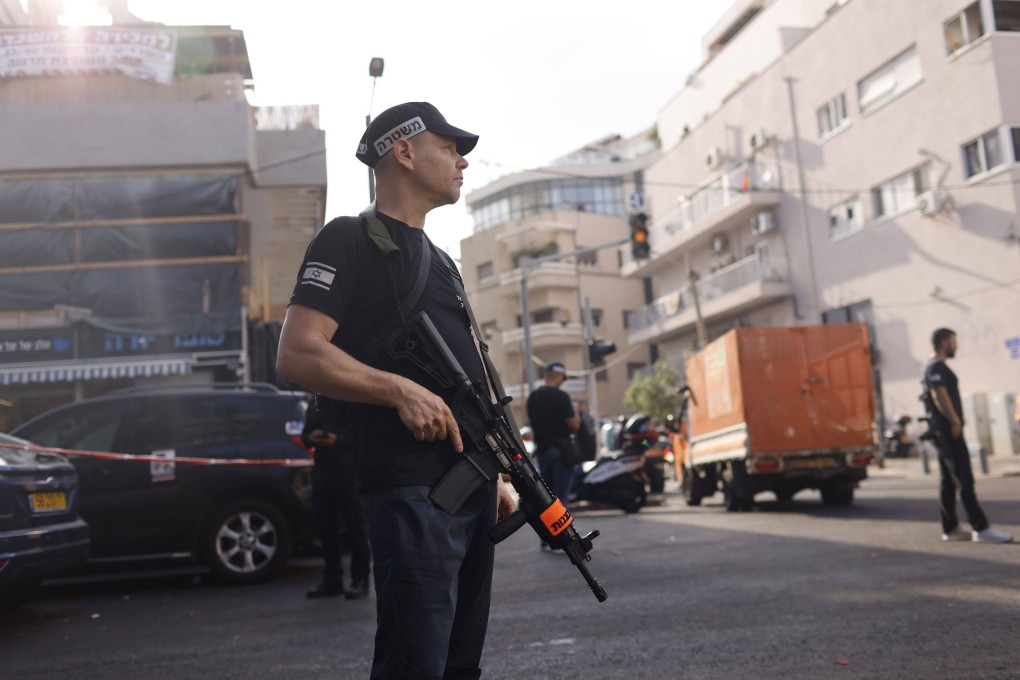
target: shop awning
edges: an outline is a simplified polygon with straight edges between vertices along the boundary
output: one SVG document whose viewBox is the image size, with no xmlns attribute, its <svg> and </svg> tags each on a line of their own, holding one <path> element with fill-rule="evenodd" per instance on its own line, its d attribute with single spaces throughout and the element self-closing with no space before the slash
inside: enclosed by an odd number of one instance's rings
<svg viewBox="0 0 1020 680">
<path fill-rule="evenodd" d="M 185 356 L 113 361 L 107 360 L 84 361 L 72 364 L 60 363 L 39 364 L 15 366 L 0 366 L 0 385 L 42 383 L 83 380 L 161 376 L 190 374 L 192 367 L 192 356 Z"/>
</svg>

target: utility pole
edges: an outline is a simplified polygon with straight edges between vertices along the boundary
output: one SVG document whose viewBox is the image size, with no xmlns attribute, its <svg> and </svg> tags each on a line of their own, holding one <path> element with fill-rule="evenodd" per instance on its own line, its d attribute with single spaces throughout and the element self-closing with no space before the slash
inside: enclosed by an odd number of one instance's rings
<svg viewBox="0 0 1020 680">
<path fill-rule="evenodd" d="M 699 349 L 704 348 L 707 344 L 707 333 L 703 317 L 701 312 L 699 296 L 697 285 L 699 277 L 695 271 L 691 270 L 689 276 L 690 290 L 694 304 L 696 319 L 696 327 Z"/>
<path fill-rule="evenodd" d="M 586 373 L 588 394 L 588 414 L 593 418 L 595 423 L 599 422 L 596 379 L 595 374 L 595 368 L 592 364 L 589 351 L 583 352 Z M 593 325 L 590 301 L 589 296 L 584 296 L 583 309 L 584 334 L 586 350 L 594 343 Z"/>
</svg>

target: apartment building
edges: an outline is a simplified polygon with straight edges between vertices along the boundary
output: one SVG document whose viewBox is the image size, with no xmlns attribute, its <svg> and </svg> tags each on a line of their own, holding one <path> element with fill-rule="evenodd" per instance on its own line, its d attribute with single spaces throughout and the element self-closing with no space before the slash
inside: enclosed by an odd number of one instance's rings
<svg viewBox="0 0 1020 680">
<path fill-rule="evenodd" d="M 651 214 L 651 260 L 623 264 L 626 277 L 654 279 L 654 301 L 632 315 L 627 338 L 631 344 L 655 343 L 665 359 L 678 369 L 693 349 L 733 327 L 863 321 L 870 327 L 880 408 L 885 413 L 919 414 L 920 378 L 934 328 L 947 325 L 958 332 L 961 350 L 953 363 L 966 392 L 971 442 L 992 451 L 1020 452 L 1015 438 L 999 434 L 997 447 L 982 429 L 1008 433 L 1009 400 L 1020 391 L 1020 164 L 1020 1 L 990 0 L 854 0 L 738 0 L 703 38 L 703 64 L 662 110 L 657 121 L 663 156 L 645 171 Z"/>
<path fill-rule="evenodd" d="M 649 365 L 648 346 L 627 347 L 626 315 L 646 303 L 643 280 L 620 280 L 620 256 L 616 246 L 596 248 L 628 238 L 628 198 L 643 191 L 643 170 L 658 157 L 658 141 L 653 129 L 631 138 L 610 137 L 589 145 L 541 169 L 506 175 L 465 198 L 474 219 L 474 233 L 461 242 L 461 266 L 466 288 L 508 394 L 516 399 L 512 404 L 519 422 L 525 423 L 524 406 L 528 392 L 542 383 L 544 365 L 558 359 L 569 369 L 564 387 L 583 409 L 606 417 L 624 413 L 623 394 L 633 374 Z M 616 344 L 617 351 L 605 357 L 605 365 L 589 371 L 588 336 Z M 526 364 L 524 308 L 526 304 L 531 350 L 531 368 Z M 583 315 L 586 299 L 592 320 L 587 330 Z M 521 258 L 544 259 L 521 268 Z"/>
<path fill-rule="evenodd" d="M 245 95 L 255 86 L 243 33 L 227 27 L 138 24 L 69 28 L 39 22 L 39 15 L 18 14 L 16 3 L 6 3 L 0 32 L 0 102 L 5 118 L 0 130 L 0 386 L 0 430 L 55 405 L 130 385 L 244 380 L 253 377 L 253 363 L 267 348 L 258 345 L 268 322 L 281 320 L 305 246 L 323 222 L 326 178 L 324 137 L 316 106 L 253 108 Z"/>
</svg>

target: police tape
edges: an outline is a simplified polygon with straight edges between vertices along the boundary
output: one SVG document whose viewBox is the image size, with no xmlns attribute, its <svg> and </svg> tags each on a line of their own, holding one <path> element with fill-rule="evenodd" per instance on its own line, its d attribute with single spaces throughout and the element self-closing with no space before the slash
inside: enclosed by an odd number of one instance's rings
<svg viewBox="0 0 1020 680">
<path fill-rule="evenodd" d="M 7 447 L 38 452 L 97 459 L 131 461 L 157 463 L 176 463 L 197 465 L 220 466 L 267 466 L 306 467 L 314 465 L 311 457 L 307 459 L 269 459 L 263 460 L 187 457 L 176 456 L 173 451 L 167 451 L 161 455 L 155 451 L 153 455 L 140 455 L 65 449 L 39 446 L 31 444 L 24 445 L 16 443 L 5 443 L 1 444 Z"/>
</svg>

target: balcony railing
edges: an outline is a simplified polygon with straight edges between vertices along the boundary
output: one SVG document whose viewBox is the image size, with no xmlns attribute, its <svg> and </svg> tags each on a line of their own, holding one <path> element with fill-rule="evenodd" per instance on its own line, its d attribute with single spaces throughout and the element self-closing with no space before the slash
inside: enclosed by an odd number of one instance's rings
<svg viewBox="0 0 1020 680">
<path fill-rule="evenodd" d="M 656 229 L 661 230 L 663 239 L 682 231 L 688 229 L 723 209 L 731 203 L 749 192 L 775 190 L 775 172 L 756 163 L 744 163 L 725 174 L 713 182 L 682 199 L 677 208 L 668 214 L 657 220 L 653 228 L 652 238 Z"/>
<path fill-rule="evenodd" d="M 755 254 L 701 278 L 696 283 L 699 303 L 703 306 L 707 303 L 754 283 L 782 282 L 786 281 L 785 270 L 785 262 L 774 256 L 765 258 Z M 628 330 L 633 333 L 695 309 L 692 286 L 688 284 L 682 288 L 661 297 L 645 307 L 628 314 Z"/>
<path fill-rule="evenodd" d="M 581 323 L 540 322 L 531 324 L 530 331 L 532 345 L 536 348 L 558 346 L 580 346 L 583 339 L 583 329 Z M 502 342 L 509 351 L 518 351 L 524 338 L 523 328 L 517 328 L 502 332 Z"/>
<path fill-rule="evenodd" d="M 578 270 L 577 264 L 568 262 L 554 262 L 550 261 L 528 266 L 528 272 L 529 288 L 552 285 L 553 282 L 558 282 L 561 287 L 576 287 Z M 500 274 L 500 286 L 520 286 L 522 271 L 519 267 Z"/>
</svg>

